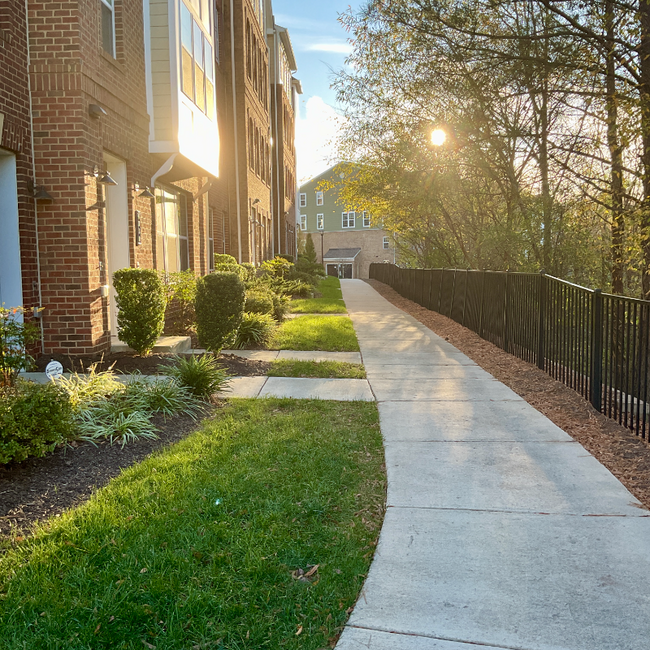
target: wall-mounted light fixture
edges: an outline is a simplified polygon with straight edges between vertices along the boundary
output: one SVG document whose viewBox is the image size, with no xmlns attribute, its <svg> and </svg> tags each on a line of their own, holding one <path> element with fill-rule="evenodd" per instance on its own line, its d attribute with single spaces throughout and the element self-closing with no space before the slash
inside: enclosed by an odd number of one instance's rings
<svg viewBox="0 0 650 650">
<path fill-rule="evenodd" d="M 142 198 L 151 199 L 155 198 L 155 195 L 151 192 L 149 187 L 147 186 L 142 192 L 138 194 L 138 198 Z"/>
<path fill-rule="evenodd" d="M 107 111 L 97 104 L 90 104 L 88 110 L 90 117 L 94 119 L 99 119 L 103 117 L 107 116 Z"/>
<path fill-rule="evenodd" d="M 104 171 L 100 172 L 99 168 L 96 164 L 91 172 L 85 172 L 85 176 L 90 176 L 96 178 L 98 184 L 115 186 L 119 184 L 113 179 L 108 171 Z"/>
<path fill-rule="evenodd" d="M 45 187 L 41 185 L 37 185 L 31 180 L 28 185 L 29 190 L 35 200 L 53 200 L 53 197 L 46 191 Z"/>
<path fill-rule="evenodd" d="M 97 182 L 100 184 L 113 186 L 117 186 L 119 184 L 111 177 L 110 173 L 107 171 L 99 175 Z"/>
</svg>

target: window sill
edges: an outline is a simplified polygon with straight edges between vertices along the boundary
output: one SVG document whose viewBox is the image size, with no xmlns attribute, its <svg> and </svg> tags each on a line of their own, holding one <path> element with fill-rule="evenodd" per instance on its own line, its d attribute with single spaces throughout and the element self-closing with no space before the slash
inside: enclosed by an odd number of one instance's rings
<svg viewBox="0 0 650 650">
<path fill-rule="evenodd" d="M 101 58 L 116 68 L 122 73 L 125 73 L 125 68 L 124 64 L 109 54 L 103 49 L 100 50 Z"/>
</svg>

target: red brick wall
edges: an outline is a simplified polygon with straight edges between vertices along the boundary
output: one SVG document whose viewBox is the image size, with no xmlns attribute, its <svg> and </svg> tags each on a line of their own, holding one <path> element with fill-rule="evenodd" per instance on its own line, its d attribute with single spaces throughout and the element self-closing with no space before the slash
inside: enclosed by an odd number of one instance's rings
<svg viewBox="0 0 650 650">
<path fill-rule="evenodd" d="M 108 152 L 126 161 L 128 207 L 130 226 L 130 256 L 133 265 L 152 267 L 155 236 L 151 201 L 137 198 L 133 184 L 148 185 L 152 173 L 148 150 L 148 117 L 146 105 L 142 3 L 138 0 L 116 0 L 116 59 L 102 50 L 100 27 L 100 4 L 98 0 L 82 0 L 53 2 L 29 0 L 36 168 L 38 177 L 55 199 L 39 207 L 39 224 L 46 352 L 81 354 L 107 350 L 110 344 L 107 299 L 100 296 L 100 287 L 108 282 L 106 271 L 105 215 L 103 190 L 91 173 L 94 167 L 104 168 L 103 155 Z M 134 212 L 137 208 L 141 213 L 143 245 L 136 248 L 134 238 Z M 99 104 L 108 114 L 97 121 L 88 114 L 89 104 Z"/>
</svg>

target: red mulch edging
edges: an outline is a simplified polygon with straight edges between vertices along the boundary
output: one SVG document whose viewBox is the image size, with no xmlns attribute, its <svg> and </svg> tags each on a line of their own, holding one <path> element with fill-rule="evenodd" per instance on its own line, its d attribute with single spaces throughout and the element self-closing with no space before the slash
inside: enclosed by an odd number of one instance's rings
<svg viewBox="0 0 650 650">
<path fill-rule="evenodd" d="M 611 471 L 638 500 L 650 509 L 650 446 L 627 429 L 598 412 L 577 393 L 536 367 L 509 354 L 449 318 L 425 308 L 401 296 L 387 285 L 375 280 L 366 280 L 372 287 L 387 300 L 410 315 L 453 345 L 500 381 L 510 388 L 586 448 L 595 458 Z"/>
</svg>

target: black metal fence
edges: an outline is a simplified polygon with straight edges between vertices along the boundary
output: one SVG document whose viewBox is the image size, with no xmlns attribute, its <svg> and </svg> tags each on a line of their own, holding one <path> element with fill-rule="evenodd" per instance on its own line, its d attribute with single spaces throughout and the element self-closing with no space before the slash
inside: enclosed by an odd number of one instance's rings
<svg viewBox="0 0 650 650">
<path fill-rule="evenodd" d="M 404 269 L 391 264 L 370 264 L 370 277 L 389 285 L 401 295 L 426 308 L 451 318 L 507 352 L 536 365 L 556 379 L 577 391 L 599 411 L 648 440 L 650 426 L 650 389 L 648 382 L 650 343 L 650 302 L 603 293 L 599 289 L 591 290 L 545 274 L 449 269 Z"/>
</svg>

